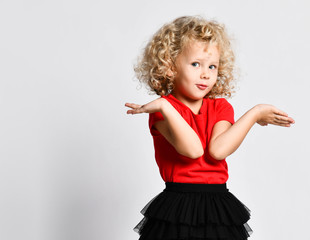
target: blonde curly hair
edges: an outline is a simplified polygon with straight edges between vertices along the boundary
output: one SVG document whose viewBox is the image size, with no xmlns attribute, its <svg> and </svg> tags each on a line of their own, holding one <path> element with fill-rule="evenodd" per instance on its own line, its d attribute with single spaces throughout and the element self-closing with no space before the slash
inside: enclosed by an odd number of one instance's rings
<svg viewBox="0 0 310 240">
<path fill-rule="evenodd" d="M 209 43 L 216 43 L 220 52 L 220 60 L 218 68 L 218 75 L 216 83 L 212 89 L 205 97 L 211 98 L 220 97 L 230 97 L 232 93 L 234 76 L 234 66 L 235 58 L 231 46 L 229 38 L 226 33 L 224 25 L 220 24 L 215 21 L 210 21 L 198 16 L 184 16 L 176 19 L 172 22 L 165 25 L 158 30 L 151 39 L 143 51 L 134 69 L 137 77 L 141 83 L 146 83 L 150 91 L 155 93 L 161 96 L 169 94 L 174 88 L 174 79 L 176 74 L 175 69 L 175 63 L 178 56 L 190 41 L 199 41 Z"/>
</svg>

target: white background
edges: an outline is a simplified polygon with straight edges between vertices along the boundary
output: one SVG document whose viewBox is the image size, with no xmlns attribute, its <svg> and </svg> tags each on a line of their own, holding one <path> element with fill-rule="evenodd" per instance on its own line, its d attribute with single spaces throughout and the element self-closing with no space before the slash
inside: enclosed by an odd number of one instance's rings
<svg viewBox="0 0 310 240">
<path fill-rule="evenodd" d="M 309 95 L 310 18 L 308 1 L 248 1 L 244 0 L 226 1 L 160 1 L 68 1 L 11 1 L 1 0 L 0 7 L 0 239 L 7 240 L 124 240 L 138 239 L 138 235 L 131 229 L 143 218 L 139 212 L 147 202 L 164 188 L 154 159 L 153 144 L 147 125 L 148 115 L 130 116 L 126 114 L 125 102 L 145 103 L 153 99 L 134 79 L 133 65 L 141 50 L 154 32 L 165 23 L 183 15 L 200 15 L 225 23 L 232 38 L 240 73 L 236 94 L 229 101 L 234 106 L 236 119 L 257 103 L 270 103 L 284 110 L 297 121 L 291 128 L 254 126 L 241 147 L 228 160 L 230 176 L 227 187 L 252 210 L 252 217 L 249 223 L 254 232 L 250 239 L 257 240 L 275 240 L 310 239 L 308 232 L 310 200 L 309 163 Z"/>
</svg>

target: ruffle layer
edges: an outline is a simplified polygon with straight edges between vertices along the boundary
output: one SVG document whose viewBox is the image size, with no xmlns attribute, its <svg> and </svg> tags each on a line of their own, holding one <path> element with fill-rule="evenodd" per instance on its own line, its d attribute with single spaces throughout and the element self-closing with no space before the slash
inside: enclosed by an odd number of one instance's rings
<svg viewBox="0 0 310 240">
<path fill-rule="evenodd" d="M 176 192 L 164 190 L 164 191 L 151 200 L 141 211 L 144 216 L 143 220 L 133 229 L 141 235 L 139 240 L 162 239 L 239 239 L 246 239 L 253 232 L 246 222 L 250 219 L 250 210 L 231 193 L 227 192 Z"/>
</svg>

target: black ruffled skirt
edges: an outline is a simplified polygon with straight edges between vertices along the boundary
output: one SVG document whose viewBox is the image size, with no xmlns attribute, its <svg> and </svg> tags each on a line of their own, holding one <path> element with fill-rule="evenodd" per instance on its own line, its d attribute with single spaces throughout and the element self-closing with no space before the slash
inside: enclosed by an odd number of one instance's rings
<svg viewBox="0 0 310 240">
<path fill-rule="evenodd" d="M 165 190 L 151 200 L 140 212 L 145 216 L 134 229 L 134 230 L 140 234 L 140 240 L 189 240 L 216 239 L 239 240 L 247 239 L 252 232 L 247 223 L 250 217 L 250 210 L 231 193 L 230 193 L 225 184 L 201 184 L 175 183 L 167 182 Z"/>
</svg>

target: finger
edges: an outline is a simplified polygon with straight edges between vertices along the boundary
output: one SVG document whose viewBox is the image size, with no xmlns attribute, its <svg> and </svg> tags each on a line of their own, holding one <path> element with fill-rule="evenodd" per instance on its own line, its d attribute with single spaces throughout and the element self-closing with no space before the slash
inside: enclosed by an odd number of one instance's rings
<svg viewBox="0 0 310 240">
<path fill-rule="evenodd" d="M 143 105 L 138 108 L 135 108 L 127 111 L 127 114 L 136 114 L 145 113 L 145 108 L 144 110 Z"/>
<path fill-rule="evenodd" d="M 277 115 L 279 115 L 283 116 L 288 117 L 288 114 L 285 112 L 278 109 L 275 109 L 274 113 Z"/>
<path fill-rule="evenodd" d="M 127 114 L 134 114 L 137 113 L 133 110 L 129 110 L 128 109 Z"/>
<path fill-rule="evenodd" d="M 126 103 L 125 106 L 128 107 L 133 108 L 131 109 L 136 109 L 141 108 L 141 105 L 136 104 L 132 103 Z"/>
<path fill-rule="evenodd" d="M 291 122 L 290 118 L 278 115 L 275 115 L 275 121 L 280 122 L 286 123 L 290 123 Z"/>
<path fill-rule="evenodd" d="M 285 117 L 277 115 L 275 117 L 275 121 L 281 123 L 287 123 L 292 124 L 296 122 L 291 118 L 289 117 Z"/>
<path fill-rule="evenodd" d="M 271 123 L 271 124 L 283 127 L 290 127 L 291 125 L 291 123 L 289 122 L 284 122 L 277 120 L 276 120 Z"/>
<path fill-rule="evenodd" d="M 142 113 L 142 112 L 136 109 L 132 110 L 128 110 L 127 113 L 128 114 L 137 114 Z"/>
<path fill-rule="evenodd" d="M 272 123 L 273 125 L 284 126 L 290 125 L 290 123 L 289 122 L 285 122 L 276 120 L 273 122 Z"/>
<path fill-rule="evenodd" d="M 127 107 L 130 107 L 132 103 L 125 103 L 126 108 Z"/>
<path fill-rule="evenodd" d="M 295 120 L 293 118 L 289 117 L 291 123 L 294 124 L 295 122 Z"/>
<path fill-rule="evenodd" d="M 274 125 L 282 127 L 290 127 L 292 125 L 290 124 L 274 124 Z"/>
<path fill-rule="evenodd" d="M 140 105 L 133 103 L 126 103 L 125 106 L 135 109 L 140 108 Z"/>
</svg>

